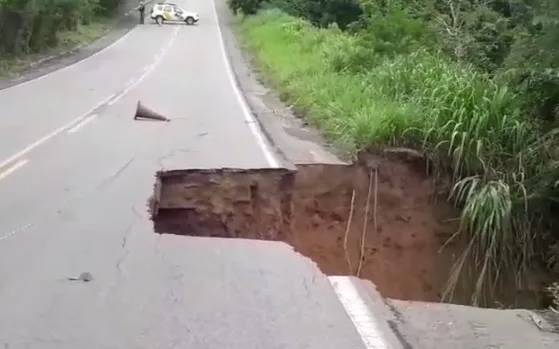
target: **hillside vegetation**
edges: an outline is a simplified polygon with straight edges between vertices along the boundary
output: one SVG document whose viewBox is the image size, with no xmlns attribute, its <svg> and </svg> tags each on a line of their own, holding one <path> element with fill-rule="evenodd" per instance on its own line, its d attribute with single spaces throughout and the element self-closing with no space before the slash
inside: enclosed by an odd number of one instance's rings
<svg viewBox="0 0 559 349">
<path fill-rule="evenodd" d="M 59 46 L 69 47 L 101 36 L 106 30 L 103 20 L 113 15 L 125 0 L 0 0 L 0 56 L 2 65 L 6 68 L 19 62 L 22 57 L 43 52 Z"/>
<path fill-rule="evenodd" d="M 455 237 L 467 243 L 464 254 L 455 266 L 447 291 L 450 298 L 460 275 L 474 271 L 477 278 L 472 304 L 483 304 L 485 295 L 513 274 L 519 283 L 528 270 L 535 267 L 555 274 L 559 269 L 559 234 L 557 229 L 559 181 L 558 123 L 559 119 L 559 7 L 551 1 L 511 0 L 478 1 L 474 0 L 272 0 L 266 3 L 256 0 L 230 0 L 230 8 L 245 15 L 241 23 L 243 39 L 255 53 L 258 62 L 279 90 L 334 141 L 355 151 L 364 150 L 381 145 L 406 146 L 421 150 L 434 162 L 438 174 L 451 177 L 454 183 L 448 198 L 461 209 L 461 225 Z"/>
</svg>

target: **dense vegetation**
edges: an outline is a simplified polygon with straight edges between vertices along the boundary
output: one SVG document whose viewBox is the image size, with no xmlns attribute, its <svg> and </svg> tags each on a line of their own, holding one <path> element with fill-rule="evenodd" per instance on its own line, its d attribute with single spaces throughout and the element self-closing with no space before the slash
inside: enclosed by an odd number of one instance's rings
<svg viewBox="0 0 559 349">
<path fill-rule="evenodd" d="M 55 47 L 59 42 L 61 32 L 67 32 L 76 31 L 80 26 L 89 24 L 100 17 L 111 15 L 124 0 L 0 0 L 0 56 L 14 56 L 40 52 L 48 48 Z"/>
<path fill-rule="evenodd" d="M 456 235 L 468 244 L 463 257 L 455 266 L 454 277 L 474 269 L 477 280 L 473 304 L 483 303 L 487 291 L 492 291 L 513 272 L 517 282 L 535 265 L 557 272 L 559 265 L 559 234 L 557 229 L 559 182 L 558 122 L 559 116 L 559 6 L 550 0 L 411 0 L 271 0 L 267 3 L 257 0 L 230 0 L 230 8 L 252 15 L 261 7 L 268 7 L 265 12 L 243 19 L 242 28 L 245 40 L 257 53 L 259 61 L 272 77 L 273 83 L 333 140 L 357 150 L 388 144 L 419 148 L 434 161 L 438 173 L 450 176 L 454 184 L 449 197 L 462 209 L 460 230 Z M 457 278 L 450 278 L 449 292 L 457 283 Z"/>
</svg>

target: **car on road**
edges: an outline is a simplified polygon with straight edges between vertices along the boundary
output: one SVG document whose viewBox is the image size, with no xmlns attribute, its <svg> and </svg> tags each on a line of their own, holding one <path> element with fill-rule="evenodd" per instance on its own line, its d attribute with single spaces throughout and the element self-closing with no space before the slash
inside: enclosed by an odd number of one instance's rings
<svg viewBox="0 0 559 349">
<path fill-rule="evenodd" d="M 185 10 L 175 4 L 171 3 L 157 3 L 152 7 L 151 11 L 150 16 L 156 23 L 161 24 L 164 22 L 183 22 L 189 25 L 193 25 L 199 21 L 199 16 L 197 13 Z"/>
</svg>

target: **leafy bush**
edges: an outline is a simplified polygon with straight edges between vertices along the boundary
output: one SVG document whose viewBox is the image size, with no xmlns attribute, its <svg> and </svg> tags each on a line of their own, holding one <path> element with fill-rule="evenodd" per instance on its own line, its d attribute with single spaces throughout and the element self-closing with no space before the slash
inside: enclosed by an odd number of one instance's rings
<svg viewBox="0 0 559 349">
<path fill-rule="evenodd" d="M 359 20 L 363 13 L 359 0 L 270 0 L 269 2 L 275 7 L 280 9 L 289 14 L 306 19 L 313 24 L 320 27 L 327 27 L 334 22 L 342 29 L 346 29 L 351 24 Z"/>
</svg>

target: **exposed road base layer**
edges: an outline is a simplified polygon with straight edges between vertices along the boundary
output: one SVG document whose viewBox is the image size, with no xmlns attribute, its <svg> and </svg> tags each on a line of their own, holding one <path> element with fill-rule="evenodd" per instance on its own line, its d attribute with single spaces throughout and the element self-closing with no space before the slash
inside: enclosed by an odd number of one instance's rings
<svg viewBox="0 0 559 349">
<path fill-rule="evenodd" d="M 281 169 L 223 169 L 201 170 L 196 169 L 160 172 L 152 205 L 152 214 L 156 232 L 185 235 L 242 238 L 285 241 L 316 262 L 323 272 L 329 275 L 356 275 L 373 281 L 384 296 L 411 300 L 438 301 L 450 265 L 447 255 L 438 253 L 441 244 L 452 230 L 448 225 L 447 206 L 433 204 L 430 180 L 404 165 L 381 159 L 374 166 L 309 164 L 296 165 L 297 170 Z"/>
</svg>

